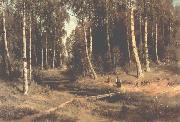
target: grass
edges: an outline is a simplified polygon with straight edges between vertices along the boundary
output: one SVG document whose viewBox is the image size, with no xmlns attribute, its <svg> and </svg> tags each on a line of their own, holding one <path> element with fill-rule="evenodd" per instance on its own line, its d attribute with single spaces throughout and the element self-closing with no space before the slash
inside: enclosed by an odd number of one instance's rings
<svg viewBox="0 0 180 122">
<path fill-rule="evenodd" d="M 20 120 L 24 117 L 38 113 L 40 113 L 51 108 L 56 107 L 65 102 L 73 98 L 74 100 L 69 104 L 62 108 L 60 108 L 55 111 L 48 114 L 43 115 L 34 119 L 35 122 L 77 122 L 97 122 L 104 121 L 102 122 L 117 121 L 132 122 L 136 121 L 140 122 L 151 121 L 169 122 L 180 121 L 179 114 L 180 116 L 180 87 L 178 81 L 179 77 L 180 76 L 166 67 L 161 68 L 157 68 L 148 73 L 145 73 L 145 77 L 139 80 L 132 76 L 122 72 L 118 74 L 121 79 L 125 81 L 122 85 L 122 89 L 116 88 L 115 79 L 117 74 L 108 74 L 111 78 L 110 83 L 106 83 L 107 76 L 99 76 L 97 80 L 93 80 L 88 78 L 85 78 L 79 81 L 74 82 L 69 79 L 67 74 L 63 72 L 58 70 L 54 70 L 42 71 L 43 76 L 41 81 L 37 83 L 39 84 L 33 83 L 31 84 L 29 94 L 28 96 L 24 96 L 21 91 L 22 87 L 22 82 L 15 81 L 11 82 L 0 80 L 0 120 Z M 116 92 L 121 91 L 121 94 L 110 97 L 105 98 L 98 100 L 84 99 L 87 97 L 110 93 L 112 92 Z M 43 82 L 45 79 L 51 80 L 48 82 Z M 144 84 L 146 80 L 149 84 Z M 137 81 L 140 85 L 136 86 Z"/>
</svg>

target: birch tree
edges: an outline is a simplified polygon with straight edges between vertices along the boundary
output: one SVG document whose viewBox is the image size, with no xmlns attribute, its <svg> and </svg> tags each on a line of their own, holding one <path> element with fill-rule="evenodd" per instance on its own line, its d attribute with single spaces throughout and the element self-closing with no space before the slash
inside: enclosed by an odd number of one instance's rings
<svg viewBox="0 0 180 122">
<path fill-rule="evenodd" d="M 9 76 L 12 70 L 11 64 L 10 61 L 10 56 L 8 46 L 7 36 L 6 25 L 5 10 L 4 0 L 1 1 L 2 11 L 2 20 L 3 24 L 2 22 L 3 28 L 3 56 L 5 71 L 6 75 Z"/>
<path fill-rule="evenodd" d="M 88 43 L 87 38 L 86 25 L 87 24 L 84 24 L 83 29 L 84 33 L 84 37 L 85 49 L 85 53 L 87 61 L 90 71 L 92 74 L 94 79 L 98 78 L 97 77 L 96 73 L 91 62 L 88 50 L 88 48 L 87 41 Z M 86 22 L 86 19 L 85 20 Z M 84 23 L 85 23 L 85 22 L 84 21 Z"/>
<path fill-rule="evenodd" d="M 31 82 L 32 79 L 32 24 L 31 11 L 29 17 L 30 17 L 29 28 L 29 78 Z"/>
<path fill-rule="evenodd" d="M 25 11 L 26 8 L 24 0 L 23 3 L 23 30 L 22 28 L 23 32 L 23 35 L 22 33 L 23 39 L 23 76 L 24 86 L 23 90 L 25 95 L 27 95 L 28 91 L 28 79 L 27 64 L 27 56 L 26 41 L 26 9 Z"/>
<path fill-rule="evenodd" d="M 155 57 L 156 63 L 159 63 L 158 48 L 158 21 L 156 16 L 155 32 Z"/>
<path fill-rule="evenodd" d="M 107 45 L 107 56 L 109 61 L 111 62 L 111 57 L 112 59 L 111 52 L 111 47 L 110 42 L 110 38 L 109 25 L 110 27 L 109 20 L 109 0 L 106 0 L 106 4 L 105 2 L 106 6 L 106 37 L 107 43 L 106 41 Z"/>
<path fill-rule="evenodd" d="M 145 11 L 144 9 L 145 14 L 144 21 L 144 25 L 145 29 L 143 30 L 145 30 L 144 35 L 145 36 L 144 39 L 144 45 L 145 59 L 145 68 L 147 69 L 145 69 L 148 73 L 150 71 L 149 62 L 150 64 L 149 60 L 148 45 L 148 23 L 147 8 L 147 1 L 144 0 L 144 7 Z"/>
<path fill-rule="evenodd" d="M 136 44 L 135 29 L 135 25 L 134 12 L 134 8 L 135 10 L 134 5 L 131 5 L 130 8 L 130 13 L 131 11 L 130 17 L 131 21 L 130 19 L 131 23 L 131 34 L 132 42 L 133 54 L 134 56 L 137 69 L 137 77 L 139 78 L 143 76 L 143 73 L 141 63 L 139 57 L 138 50 Z"/>
</svg>

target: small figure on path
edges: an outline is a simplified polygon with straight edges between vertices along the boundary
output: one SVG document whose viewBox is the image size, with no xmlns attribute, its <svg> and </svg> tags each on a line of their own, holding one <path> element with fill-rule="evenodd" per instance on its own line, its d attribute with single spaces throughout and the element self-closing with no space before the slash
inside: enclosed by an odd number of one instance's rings
<svg viewBox="0 0 180 122">
<path fill-rule="evenodd" d="M 115 82 L 118 88 L 121 88 L 122 83 L 122 79 L 121 81 L 117 75 L 116 81 Z"/>
</svg>

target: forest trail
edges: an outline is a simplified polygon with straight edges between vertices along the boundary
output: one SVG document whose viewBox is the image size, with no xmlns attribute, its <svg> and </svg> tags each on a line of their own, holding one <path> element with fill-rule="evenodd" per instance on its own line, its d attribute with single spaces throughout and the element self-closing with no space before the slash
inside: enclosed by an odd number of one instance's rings
<svg viewBox="0 0 180 122">
<path fill-rule="evenodd" d="M 149 73 L 145 74 L 145 77 L 139 80 L 132 76 L 120 71 L 118 75 L 124 81 L 121 89 L 117 88 L 114 83 L 116 75 L 111 74 L 111 83 L 105 83 L 107 76 L 100 77 L 95 81 L 87 78 L 79 81 L 64 80 L 64 79 L 58 81 L 52 82 L 39 83 L 39 84 L 32 83 L 30 88 L 30 92 L 28 96 L 23 96 L 20 89 L 21 83 L 15 81 L 13 86 L 9 82 L 2 80 L 0 82 L 1 89 L 0 90 L 0 122 L 12 122 L 16 121 L 18 122 L 24 118 L 33 117 L 33 121 L 42 122 L 46 121 L 75 122 L 87 122 L 91 121 L 95 122 L 104 121 L 102 122 L 117 121 L 162 121 L 173 121 L 179 121 L 180 119 L 178 115 L 180 114 L 180 76 L 173 70 L 172 66 L 164 66 L 160 67 L 156 67 Z M 120 94 L 116 94 L 96 100 L 91 98 L 91 96 L 95 96 L 112 93 L 117 93 L 115 92 L 120 92 Z M 53 74 L 54 80 L 58 80 L 58 70 L 52 71 L 43 72 L 45 73 L 49 72 L 49 74 Z M 57 107 L 64 103 L 71 100 L 73 100 L 62 108 L 58 108 Z M 57 108 L 52 111 L 47 114 L 42 113 L 46 111 L 53 109 L 51 108 Z M 42 115 L 34 118 L 37 115 Z M 90 99 L 87 99 L 88 96 Z M 32 118 L 27 119 L 31 120 Z"/>
<path fill-rule="evenodd" d="M 1 0 L 1 9 L 0 64 L 0 122 L 102 122 L 180 122 L 180 23 L 180 9 L 179 5 L 174 3 L 175 0 L 94 0 L 40 0 L 35 2 L 32 0 Z"/>
</svg>

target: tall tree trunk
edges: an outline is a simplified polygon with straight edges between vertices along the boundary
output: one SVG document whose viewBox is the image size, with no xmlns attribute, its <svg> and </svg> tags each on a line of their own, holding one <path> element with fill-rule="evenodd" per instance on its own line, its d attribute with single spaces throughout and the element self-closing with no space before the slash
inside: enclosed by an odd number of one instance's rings
<svg viewBox="0 0 180 122">
<path fill-rule="evenodd" d="M 42 46 L 41 53 L 41 70 L 45 69 L 44 68 L 44 50 Z"/>
<path fill-rule="evenodd" d="M 41 44 L 41 70 L 45 69 L 44 68 L 44 43 L 43 38 L 42 25 L 42 18 L 40 16 L 40 30 Z"/>
<path fill-rule="evenodd" d="M 12 70 L 11 64 L 10 61 L 10 57 L 8 47 L 7 37 L 6 28 L 6 23 L 5 14 L 4 1 L 2 0 L 2 14 L 3 18 L 2 16 L 3 22 L 3 48 L 4 46 L 3 57 L 4 61 L 5 71 L 6 75 L 9 76 Z"/>
<path fill-rule="evenodd" d="M 134 55 L 137 68 L 137 77 L 139 78 L 143 76 L 143 74 L 141 64 L 139 58 L 138 52 L 136 44 L 135 29 L 135 23 L 134 14 L 134 10 L 135 9 L 131 8 L 131 31 L 132 43 L 133 53 Z"/>
<path fill-rule="evenodd" d="M 140 56 L 143 57 L 143 43 L 142 39 L 143 41 L 142 34 L 142 16 L 140 12 L 139 20 L 140 18 L 139 23 L 139 29 L 140 33 L 139 31 L 140 35 L 140 41 L 139 48 Z"/>
<path fill-rule="evenodd" d="M 130 48 L 129 39 L 128 26 L 127 29 L 127 47 L 128 53 L 128 57 L 129 63 L 128 61 L 129 64 L 129 68 L 131 65 L 131 53 Z"/>
<path fill-rule="evenodd" d="M 32 79 L 32 26 L 31 13 L 30 15 L 30 19 L 29 32 L 29 78 L 31 82 Z"/>
<path fill-rule="evenodd" d="M 53 43 L 53 63 L 52 61 L 53 70 L 55 68 L 55 64 L 56 52 L 56 41 L 57 37 L 56 39 L 57 34 L 56 36 L 57 32 L 56 34 L 56 27 L 55 30 L 55 37 Z"/>
<path fill-rule="evenodd" d="M 45 65 L 48 66 L 48 46 L 47 35 L 47 31 L 46 29 L 46 33 L 45 46 Z"/>
<path fill-rule="evenodd" d="M 111 54 L 111 50 L 110 39 L 109 24 L 109 8 L 108 10 L 109 7 L 108 6 L 109 0 L 106 0 L 106 30 L 107 38 L 106 36 L 107 42 L 107 56 L 109 61 L 111 62 L 111 58 L 112 58 Z"/>
<path fill-rule="evenodd" d="M 53 69 L 55 68 L 56 49 L 55 49 L 55 44 L 54 44 L 54 48 L 53 48 Z M 55 42 L 54 42 L 55 43 Z"/>
<path fill-rule="evenodd" d="M 27 56 L 26 43 L 26 21 L 25 8 L 25 4 L 24 2 L 23 13 L 23 74 L 24 86 L 24 90 L 23 88 L 25 96 L 28 92 L 28 85 L 27 70 L 27 58 L 26 54 Z"/>
<path fill-rule="evenodd" d="M 34 45 L 34 55 L 36 67 L 38 64 L 38 59 L 37 54 L 36 45 Z"/>
<path fill-rule="evenodd" d="M 156 32 L 154 33 L 156 33 L 155 42 L 155 57 L 156 63 L 159 63 L 158 48 L 158 26 L 157 21 L 155 26 L 157 27 L 155 27 L 156 29 L 155 28 Z"/>
<path fill-rule="evenodd" d="M 92 48 L 93 44 L 93 40 L 92 33 L 92 29 L 91 26 L 89 30 L 90 32 L 90 36 L 89 49 L 89 54 L 91 60 L 92 58 L 92 54 L 93 46 Z"/>
<path fill-rule="evenodd" d="M 92 73 L 94 79 L 98 78 L 97 77 L 96 73 L 94 69 L 90 59 L 88 50 L 88 46 L 87 41 L 88 43 L 87 38 L 87 36 L 85 24 L 84 25 L 84 29 L 83 27 L 84 34 L 85 48 L 85 52 L 88 65 L 89 68 L 91 73 Z"/>
<path fill-rule="evenodd" d="M 149 62 L 150 64 L 149 59 L 148 46 L 148 21 L 146 16 L 144 22 L 145 20 L 145 36 L 144 34 L 145 38 L 144 37 L 145 41 L 144 39 L 144 44 L 145 58 L 145 63 L 146 67 L 145 67 L 147 72 L 149 72 L 150 71 Z"/>
<path fill-rule="evenodd" d="M 126 34 L 127 40 L 126 38 L 127 44 L 128 58 L 129 68 L 131 65 L 131 56 L 130 45 L 129 40 L 130 42 L 129 33 L 130 33 L 129 30 L 129 25 L 127 23 L 126 28 Z M 130 21 L 129 16 L 128 12 L 127 14 L 126 12 L 127 22 L 129 22 Z M 128 0 L 126 0 L 126 4 L 128 4 L 127 1 Z"/>
</svg>

